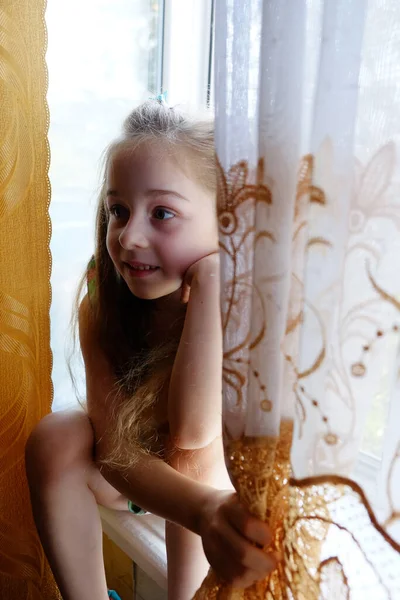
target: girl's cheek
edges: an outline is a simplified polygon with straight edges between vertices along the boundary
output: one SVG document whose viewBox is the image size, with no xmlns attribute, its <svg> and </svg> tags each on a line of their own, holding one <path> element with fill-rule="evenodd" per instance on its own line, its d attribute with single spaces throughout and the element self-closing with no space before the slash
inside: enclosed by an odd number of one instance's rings
<svg viewBox="0 0 400 600">
<path fill-rule="evenodd" d="M 187 270 L 195 263 L 203 258 L 213 250 L 208 251 L 201 249 L 201 250 L 186 255 L 184 260 L 180 259 L 179 269 L 179 273 L 182 278 L 183 279 Z"/>
</svg>

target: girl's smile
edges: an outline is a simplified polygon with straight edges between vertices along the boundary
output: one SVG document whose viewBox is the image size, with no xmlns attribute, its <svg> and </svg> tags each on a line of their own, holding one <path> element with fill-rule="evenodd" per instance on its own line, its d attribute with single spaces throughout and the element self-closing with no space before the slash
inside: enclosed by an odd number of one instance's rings
<svg viewBox="0 0 400 600">
<path fill-rule="evenodd" d="M 148 276 L 155 273 L 159 268 L 158 266 L 146 264 L 147 263 L 142 263 L 138 261 L 128 261 L 125 263 L 128 268 L 131 276 L 138 277 L 143 277 Z"/>
<path fill-rule="evenodd" d="M 160 268 L 157 266 L 152 266 L 141 263 L 135 262 L 137 264 L 127 262 L 126 265 L 128 269 L 129 276 L 134 277 L 147 277 L 153 275 Z"/>
</svg>

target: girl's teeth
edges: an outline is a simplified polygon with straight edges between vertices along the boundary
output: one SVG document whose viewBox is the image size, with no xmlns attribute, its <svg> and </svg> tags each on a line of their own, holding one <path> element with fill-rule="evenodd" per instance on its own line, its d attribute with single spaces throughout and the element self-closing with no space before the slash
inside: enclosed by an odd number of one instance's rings
<svg viewBox="0 0 400 600">
<path fill-rule="evenodd" d="M 133 269 L 138 270 L 147 270 L 154 269 L 157 267 L 146 266 L 143 266 L 139 267 L 132 267 Z"/>
</svg>

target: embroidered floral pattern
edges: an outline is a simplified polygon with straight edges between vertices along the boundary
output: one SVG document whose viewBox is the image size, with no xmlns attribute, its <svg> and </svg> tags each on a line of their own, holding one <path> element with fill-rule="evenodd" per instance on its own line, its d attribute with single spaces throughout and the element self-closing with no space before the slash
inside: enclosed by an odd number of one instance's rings
<svg viewBox="0 0 400 600">
<path fill-rule="evenodd" d="M 394 480 L 400 459 L 400 441 L 393 455 L 387 477 L 388 515 L 379 523 L 368 498 L 356 481 L 336 474 L 349 472 L 348 456 L 352 453 L 353 435 L 360 398 L 356 385 L 374 375 L 376 365 L 372 358 L 381 344 L 391 343 L 393 358 L 400 343 L 400 304 L 398 286 L 387 287 L 389 280 L 380 269 L 383 254 L 368 231 L 375 219 L 386 219 L 399 229 L 400 207 L 386 197 L 393 168 L 393 147 L 390 143 L 377 152 L 364 168 L 357 162 L 358 180 L 351 193 L 348 243 L 343 255 L 343 267 L 331 288 L 312 294 L 303 274 L 311 267 L 330 260 L 331 253 L 337 252 L 337 243 L 326 224 L 335 220 L 338 188 L 332 175 L 328 176 L 330 150 L 328 139 L 321 149 L 325 171 L 321 173 L 318 166 L 321 157 L 304 156 L 300 164 L 293 217 L 292 268 L 285 335 L 282 350 L 286 365 L 285 377 L 291 382 L 297 427 L 293 432 L 292 422 L 283 420 L 279 437 L 235 437 L 228 429 L 224 431 L 226 463 L 239 495 L 254 514 L 268 521 L 275 535 L 269 550 L 278 550 L 285 557 L 270 577 L 246 590 L 234 590 L 218 581 L 211 571 L 196 596 L 195 600 L 320 600 L 364 598 L 359 571 L 369 582 L 369 597 L 394 600 L 400 588 L 400 545 L 391 535 L 400 519 L 400 504 Z M 238 419 L 244 419 L 250 378 L 258 384 L 259 412 L 272 412 L 273 404 L 267 393 L 266 372 L 252 366 L 252 353 L 263 340 L 268 328 L 263 293 L 253 275 L 255 248 L 260 238 L 273 245 L 280 243 L 274 231 L 255 223 L 258 202 L 268 211 L 275 202 L 270 187 L 264 184 L 263 161 L 259 162 L 256 173 L 251 173 L 243 160 L 225 174 L 219 166 L 219 219 L 222 263 L 226 276 L 222 307 L 224 338 L 224 393 L 238 406 Z M 312 476 L 297 481 L 291 476 L 291 447 L 309 435 L 311 422 L 315 432 Z M 313 343 L 304 356 L 299 352 L 300 342 L 311 326 Z M 354 273 L 362 282 L 363 296 L 354 295 Z M 251 327 L 246 316 L 257 306 L 257 318 Z M 330 182 L 325 190 L 315 181 Z M 317 475 L 319 467 L 331 475 Z M 323 397 L 315 392 L 324 389 Z"/>
<path fill-rule="evenodd" d="M 247 373 L 250 363 L 250 351 L 264 336 L 265 324 L 261 322 L 257 331 L 250 332 L 250 323 L 240 318 L 246 313 L 251 296 L 250 291 L 252 287 L 251 259 L 244 262 L 240 258 L 254 253 L 255 249 L 262 239 L 274 240 L 272 233 L 267 230 L 259 231 L 245 215 L 253 215 L 258 205 L 270 206 L 272 199 L 271 192 L 263 182 L 264 176 L 264 164 L 260 158 L 255 175 L 250 173 L 246 162 L 242 161 L 232 167 L 226 176 L 218 162 L 218 217 L 220 236 L 220 247 L 224 271 L 229 273 L 223 292 L 222 320 L 225 339 L 223 378 L 229 393 L 234 396 L 233 402 L 240 410 L 243 400 L 243 388 L 247 379 Z M 269 411 L 271 406 L 262 374 L 254 368 L 252 374 L 257 383 L 261 395 L 260 406 L 263 411 Z M 256 285 L 252 290 L 257 297 L 257 301 L 263 312 L 263 295 Z M 230 345 L 229 341 L 234 337 L 234 343 Z"/>
</svg>

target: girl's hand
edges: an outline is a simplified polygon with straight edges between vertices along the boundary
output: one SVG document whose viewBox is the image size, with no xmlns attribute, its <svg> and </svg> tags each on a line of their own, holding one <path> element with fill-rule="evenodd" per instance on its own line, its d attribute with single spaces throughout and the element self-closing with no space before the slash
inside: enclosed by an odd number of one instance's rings
<svg viewBox="0 0 400 600">
<path fill-rule="evenodd" d="M 190 290 L 195 281 L 200 282 L 212 281 L 214 285 L 219 285 L 219 278 L 220 274 L 219 269 L 219 251 L 216 251 L 200 259 L 191 265 L 187 270 L 184 276 L 181 294 L 181 303 L 188 303 L 190 295 Z"/>
<path fill-rule="evenodd" d="M 263 522 L 252 516 L 240 502 L 236 493 L 224 491 L 216 492 L 203 509 L 200 525 L 200 534 L 202 538 L 204 551 L 210 564 L 220 578 L 234 587 L 243 589 L 264 578 L 277 566 L 278 561 L 276 556 L 272 553 L 267 554 L 261 548 L 271 543 L 271 534 L 268 526 Z"/>
</svg>

